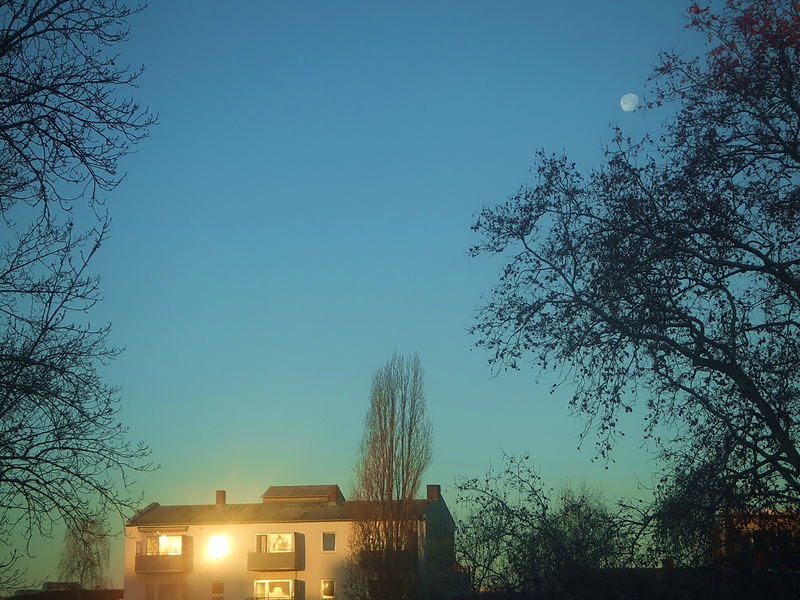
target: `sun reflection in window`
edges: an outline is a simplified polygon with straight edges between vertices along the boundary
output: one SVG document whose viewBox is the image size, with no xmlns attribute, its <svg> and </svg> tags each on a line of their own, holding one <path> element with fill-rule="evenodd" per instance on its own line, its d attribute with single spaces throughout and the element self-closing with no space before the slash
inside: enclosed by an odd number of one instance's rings
<svg viewBox="0 0 800 600">
<path fill-rule="evenodd" d="M 182 536 L 171 536 L 163 535 L 158 538 L 158 554 L 163 555 L 180 555 L 182 552 Z"/>
</svg>

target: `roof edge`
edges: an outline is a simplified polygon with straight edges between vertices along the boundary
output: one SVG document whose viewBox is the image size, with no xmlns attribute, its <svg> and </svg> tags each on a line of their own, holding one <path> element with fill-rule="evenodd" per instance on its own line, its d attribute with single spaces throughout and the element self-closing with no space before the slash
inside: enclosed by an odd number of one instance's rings
<svg viewBox="0 0 800 600">
<path fill-rule="evenodd" d="M 126 525 L 131 526 L 135 524 L 134 521 L 138 518 L 161 506 L 158 502 L 152 502 L 143 509 L 134 514 L 131 518 L 126 521 Z"/>
</svg>

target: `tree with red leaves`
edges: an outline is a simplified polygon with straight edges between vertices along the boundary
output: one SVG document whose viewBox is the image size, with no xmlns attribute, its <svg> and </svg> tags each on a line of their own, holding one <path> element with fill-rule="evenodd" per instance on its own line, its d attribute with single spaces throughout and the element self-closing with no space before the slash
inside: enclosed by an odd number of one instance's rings
<svg viewBox="0 0 800 600">
<path fill-rule="evenodd" d="M 687 27 L 707 36 L 708 52 L 699 60 L 664 52 L 652 79 L 657 91 L 649 107 L 678 103 L 661 140 L 629 143 L 619 131 L 601 167 L 582 173 L 567 157 L 539 153 L 535 182 L 502 204 L 482 210 L 473 229 L 482 237 L 471 254 L 508 254 L 509 260 L 490 299 L 481 309 L 472 330 L 493 364 L 513 369 L 527 359 L 543 369 L 570 367 L 565 378 L 576 383 L 572 404 L 599 434 L 598 451 L 605 456 L 620 434 L 620 416 L 641 407 L 646 433 L 671 469 L 657 490 L 655 520 L 696 519 L 694 531 L 706 533 L 721 509 L 785 508 L 800 504 L 800 140 L 800 5 L 784 0 L 729 1 L 719 14 L 695 3 L 689 7 Z"/>
<path fill-rule="evenodd" d="M 669 127 L 673 148 L 697 169 L 725 169 L 731 176 L 740 173 L 765 177 L 782 177 L 800 168 L 800 98 L 798 77 L 800 69 L 800 3 L 766 0 L 745 3 L 740 0 L 728 0 L 725 13 L 717 14 L 695 3 L 690 6 L 688 27 L 705 35 L 711 47 L 704 60 L 687 60 L 674 53 L 663 53 L 654 77 L 658 85 L 656 103 L 668 100 L 680 101 L 682 108 Z"/>
</svg>

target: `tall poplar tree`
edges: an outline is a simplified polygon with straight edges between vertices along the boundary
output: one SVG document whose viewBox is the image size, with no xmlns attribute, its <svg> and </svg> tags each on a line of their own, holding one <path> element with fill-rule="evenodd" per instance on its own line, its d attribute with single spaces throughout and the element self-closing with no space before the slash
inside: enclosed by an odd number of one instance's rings
<svg viewBox="0 0 800 600">
<path fill-rule="evenodd" d="M 413 506 L 424 472 L 430 463 L 432 433 L 427 411 L 423 380 L 423 370 L 418 356 L 395 355 L 374 374 L 370 394 L 370 404 L 366 419 L 356 470 L 353 497 L 359 508 L 351 535 L 351 571 L 350 592 L 356 596 L 396 600 L 414 596 L 416 582 L 417 519 Z"/>
</svg>

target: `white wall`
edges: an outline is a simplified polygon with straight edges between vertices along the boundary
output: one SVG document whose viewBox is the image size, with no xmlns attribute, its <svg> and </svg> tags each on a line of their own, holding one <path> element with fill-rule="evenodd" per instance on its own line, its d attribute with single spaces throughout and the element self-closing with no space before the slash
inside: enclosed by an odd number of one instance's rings
<svg viewBox="0 0 800 600">
<path fill-rule="evenodd" d="M 182 583 L 184 600 L 202 600 L 211 598 L 211 583 L 224 582 L 224 600 L 243 600 L 254 595 L 254 580 L 294 579 L 303 583 L 295 589 L 295 600 L 320 600 L 320 580 L 332 578 L 336 580 L 336 597 L 342 598 L 343 564 L 346 557 L 350 522 L 317 522 L 250 524 L 191 525 L 184 534 L 193 538 L 193 569 L 188 573 L 136 574 L 134 568 L 136 543 L 146 536 L 135 527 L 127 527 L 125 545 L 125 600 L 145 600 L 145 583 Z M 261 533 L 299 533 L 297 552 L 302 544 L 305 553 L 304 570 L 297 571 L 261 572 L 247 570 L 247 552 L 255 550 L 256 536 Z M 221 534 L 227 536 L 231 550 L 224 558 L 212 559 L 207 555 L 208 538 Z M 322 552 L 322 532 L 336 532 L 336 551 Z"/>
</svg>

